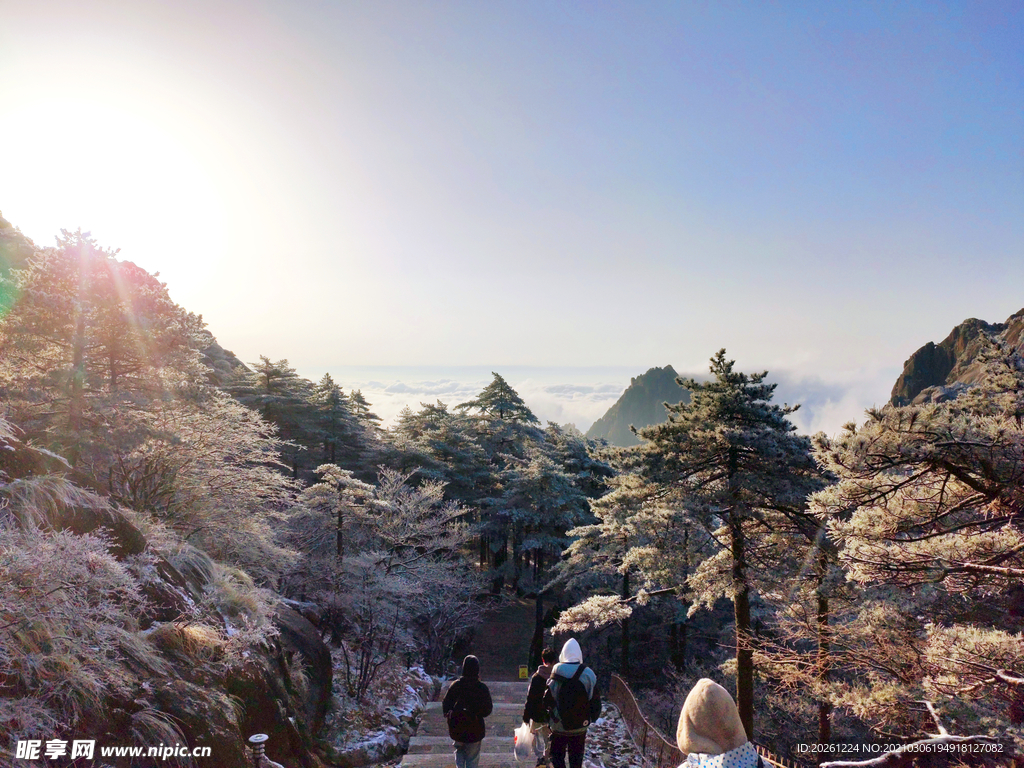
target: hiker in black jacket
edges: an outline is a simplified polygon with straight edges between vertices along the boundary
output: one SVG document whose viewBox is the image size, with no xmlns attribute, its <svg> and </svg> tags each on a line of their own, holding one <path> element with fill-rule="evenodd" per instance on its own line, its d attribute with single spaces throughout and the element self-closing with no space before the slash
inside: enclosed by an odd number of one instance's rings
<svg viewBox="0 0 1024 768">
<path fill-rule="evenodd" d="M 479 761 L 482 740 L 485 734 L 484 718 L 491 714 L 493 707 L 491 697 L 487 686 L 479 680 L 479 661 L 474 655 L 466 655 L 462 668 L 462 676 L 450 686 L 442 702 L 442 712 L 448 722 L 449 734 L 454 743 L 457 768 L 477 768 Z"/>
<path fill-rule="evenodd" d="M 548 681 L 554 664 L 558 657 L 553 648 L 544 648 L 541 657 L 542 663 L 531 678 L 522 718 L 524 723 L 529 724 L 534 737 L 533 747 L 538 767 L 550 763 L 550 728 L 548 724 L 549 714 L 544 704 L 544 700 Z"/>
</svg>

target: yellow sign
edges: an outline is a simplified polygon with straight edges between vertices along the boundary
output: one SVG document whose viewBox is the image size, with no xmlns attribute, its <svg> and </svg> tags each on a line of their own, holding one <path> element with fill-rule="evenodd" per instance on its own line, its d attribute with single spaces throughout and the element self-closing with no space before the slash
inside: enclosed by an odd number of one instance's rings
<svg viewBox="0 0 1024 768">
<path fill-rule="evenodd" d="M 529 670 L 527 665 L 519 665 L 519 679 L 528 679 L 529 675 Z"/>
</svg>

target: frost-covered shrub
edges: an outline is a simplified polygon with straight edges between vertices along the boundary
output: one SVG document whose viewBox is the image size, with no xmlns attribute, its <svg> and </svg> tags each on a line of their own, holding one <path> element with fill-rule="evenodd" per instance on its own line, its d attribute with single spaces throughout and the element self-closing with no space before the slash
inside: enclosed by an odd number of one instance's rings
<svg viewBox="0 0 1024 768">
<path fill-rule="evenodd" d="M 263 583 L 271 583 L 294 561 L 294 553 L 280 545 L 276 529 L 284 520 L 293 484 L 280 470 L 276 429 L 257 414 L 219 391 L 185 389 L 176 398 L 154 402 L 134 417 L 137 427 L 127 431 L 123 446 L 113 458 L 108 475 L 112 499 L 151 517 L 216 560 L 238 566 Z"/>
<path fill-rule="evenodd" d="M 327 463 L 316 470 L 322 481 L 302 491 L 298 510 L 290 518 L 291 543 L 304 554 L 284 583 L 293 596 L 314 601 L 324 609 L 324 629 L 330 632 L 332 643 L 342 651 L 340 670 L 350 697 L 365 700 L 377 677 L 393 655 L 414 649 L 434 666 L 441 667 L 459 635 L 478 622 L 482 610 L 473 598 L 482 588 L 482 582 L 463 563 L 458 553 L 471 535 L 460 519 L 465 511 L 443 500 L 443 486 L 433 481 L 413 486 L 410 475 L 382 469 L 376 487 L 360 482 L 349 472 Z"/>
<path fill-rule="evenodd" d="M 137 616 L 141 614 L 143 601 L 137 583 L 125 566 L 108 554 L 105 542 L 96 537 L 7 527 L 0 541 L 0 668 L 4 669 L 4 697 L 0 699 L 0 721 L 13 737 L 53 738 L 55 726 L 72 727 L 90 710 L 101 709 L 107 696 L 129 695 L 135 674 L 156 674 L 165 668 L 161 660 L 137 635 Z"/>
</svg>

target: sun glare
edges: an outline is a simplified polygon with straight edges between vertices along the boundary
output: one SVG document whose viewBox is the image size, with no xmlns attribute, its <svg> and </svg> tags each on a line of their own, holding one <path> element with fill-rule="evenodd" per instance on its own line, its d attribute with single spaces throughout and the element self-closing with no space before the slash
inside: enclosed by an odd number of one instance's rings
<svg viewBox="0 0 1024 768">
<path fill-rule="evenodd" d="M 60 228 L 90 230 L 103 247 L 122 248 L 121 256 L 151 271 L 179 271 L 182 266 L 199 268 L 219 256 L 224 244 L 222 197 L 207 170 L 176 136 L 143 113 L 94 101 L 50 99 L 26 105 L 17 118 L 0 124 L 0 145 L 8 148 L 3 176 L 5 193 L 3 214 L 40 245 L 51 245 Z"/>
</svg>

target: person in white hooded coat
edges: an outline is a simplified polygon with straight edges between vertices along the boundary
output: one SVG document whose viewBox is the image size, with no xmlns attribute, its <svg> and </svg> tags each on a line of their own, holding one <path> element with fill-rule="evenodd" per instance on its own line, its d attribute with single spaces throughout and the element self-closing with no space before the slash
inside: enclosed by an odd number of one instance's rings
<svg viewBox="0 0 1024 768">
<path fill-rule="evenodd" d="M 566 754 L 568 753 L 569 768 L 581 768 L 584 754 L 587 726 L 600 715 L 600 698 L 597 687 L 597 676 L 593 670 L 583 665 L 582 652 L 578 642 L 571 637 L 563 646 L 559 658 L 559 663 L 554 666 L 549 679 L 545 702 L 551 714 L 550 726 L 551 730 L 550 753 L 553 768 L 566 768 Z M 568 727 L 557 707 L 559 691 L 562 685 L 573 678 L 582 665 L 583 668 L 578 677 L 584 688 L 589 702 L 589 716 L 582 727 Z"/>
<path fill-rule="evenodd" d="M 702 678 L 696 683 L 687 696 L 681 711 L 677 729 L 677 744 L 681 752 L 687 755 L 686 761 L 678 768 L 763 768 L 763 762 L 752 744 L 748 739 L 733 698 L 726 689 L 708 678 Z"/>
</svg>

